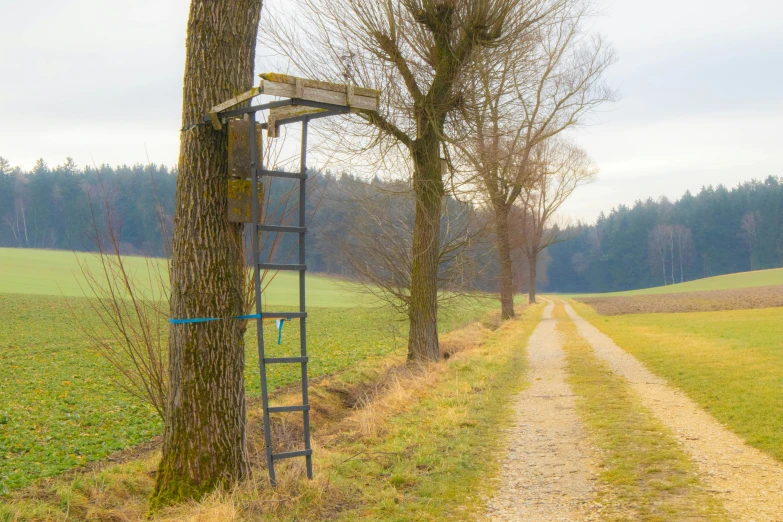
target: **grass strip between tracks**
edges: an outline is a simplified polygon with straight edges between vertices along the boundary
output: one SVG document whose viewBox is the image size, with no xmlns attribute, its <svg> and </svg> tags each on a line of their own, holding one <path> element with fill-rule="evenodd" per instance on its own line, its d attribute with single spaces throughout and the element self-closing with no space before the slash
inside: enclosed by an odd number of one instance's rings
<svg viewBox="0 0 783 522">
<path fill-rule="evenodd" d="M 553 314 L 558 320 L 558 329 L 563 338 L 570 384 L 576 396 L 577 410 L 598 450 L 601 468 L 599 476 L 598 500 L 610 520 L 657 521 L 680 520 L 727 520 L 719 501 L 707 492 L 696 475 L 695 466 L 680 447 L 673 435 L 640 400 L 625 379 L 617 375 L 602 361 L 597 358 L 591 347 L 578 333 L 575 325 L 566 315 L 562 303 L 558 303 Z"/>
</svg>

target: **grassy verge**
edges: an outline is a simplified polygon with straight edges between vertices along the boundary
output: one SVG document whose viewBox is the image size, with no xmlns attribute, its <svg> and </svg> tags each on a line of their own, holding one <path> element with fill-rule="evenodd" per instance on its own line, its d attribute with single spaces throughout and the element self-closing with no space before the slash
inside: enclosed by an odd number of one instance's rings
<svg viewBox="0 0 783 522">
<path fill-rule="evenodd" d="M 555 317 L 559 319 L 558 329 L 564 337 L 570 384 L 577 397 L 577 409 L 600 453 L 601 466 L 599 496 L 610 520 L 632 520 L 657 521 L 680 520 L 727 520 L 719 502 L 706 491 L 698 479 L 694 465 L 678 445 L 673 435 L 641 402 L 625 380 L 612 372 L 609 367 L 595 356 L 589 344 L 579 335 L 573 322 L 567 318 L 562 303 L 555 308 Z"/>
<path fill-rule="evenodd" d="M 380 436 L 361 439 L 340 449 L 343 454 L 377 455 L 362 462 L 354 460 L 335 469 L 348 488 L 360 485 L 361 504 L 339 516 L 341 520 L 475 520 L 483 506 L 482 497 L 487 494 L 488 484 L 482 480 L 496 473 L 501 441 L 499 428 L 511 420 L 510 398 L 523 388 L 524 355 L 527 339 L 540 318 L 541 307 L 531 307 L 526 310 L 519 321 L 506 325 L 490 336 L 477 348 L 458 353 L 434 373 L 426 376 L 426 387 L 415 401 L 408 403 L 401 413 L 385 419 Z"/>
<path fill-rule="evenodd" d="M 160 515 L 159 520 L 286 520 L 475 520 L 488 486 L 484 480 L 496 471 L 500 429 L 511 418 L 510 397 L 523 386 L 524 346 L 542 311 L 539 305 L 524 310 L 520 319 L 493 331 L 476 324 L 444 336 L 443 343 L 452 355 L 446 362 L 421 368 L 406 367 L 401 356 L 366 359 L 314 384 L 312 391 L 316 480 L 302 480 L 302 462 L 286 461 L 278 470 L 279 486 L 273 490 L 265 484 L 258 410 L 251 410 L 249 444 L 256 479 L 229 491 L 219 491 L 196 503 L 180 506 Z M 124 463 L 97 468 L 92 471 L 48 480 L 12 494 L 0 511 L 0 521 L 66 520 L 134 520 L 146 514 L 146 503 L 153 484 L 157 455 L 152 454 Z M 278 420 L 276 436 L 295 440 L 300 436 L 298 425 Z"/>
<path fill-rule="evenodd" d="M 783 308 L 671 314 L 648 314 L 605 317 L 583 304 L 575 303 L 574 307 L 583 317 L 609 336 L 620 346 L 639 359 L 651 370 L 678 387 L 722 423 L 741 436 L 750 444 L 783 462 L 783 390 L 783 351 L 780 346 L 783 335 Z"/>
</svg>

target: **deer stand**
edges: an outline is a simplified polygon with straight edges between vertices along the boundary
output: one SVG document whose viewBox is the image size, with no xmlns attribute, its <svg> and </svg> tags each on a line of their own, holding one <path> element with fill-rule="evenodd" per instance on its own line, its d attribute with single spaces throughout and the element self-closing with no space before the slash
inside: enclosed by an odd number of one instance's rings
<svg viewBox="0 0 783 522">
<path fill-rule="evenodd" d="M 276 74 L 261 74 L 261 85 L 215 107 L 203 119 L 218 131 L 228 124 L 229 142 L 229 190 L 228 217 L 231 221 L 247 223 L 250 229 L 254 272 L 255 314 L 251 317 L 256 320 L 266 455 L 270 481 L 275 486 L 275 462 L 286 458 L 305 457 L 308 479 L 313 477 L 308 392 L 306 326 L 306 281 L 305 277 L 306 217 L 307 143 L 309 122 L 316 119 L 360 111 L 377 111 L 379 91 L 346 85 L 334 84 Z M 265 200 L 259 179 L 265 177 L 295 179 L 299 181 L 298 226 L 269 225 L 261 223 L 260 207 Z M 265 129 L 269 138 L 277 137 L 281 126 L 292 123 L 302 123 L 300 167 L 297 173 L 269 170 L 263 165 L 263 144 L 261 131 Z M 262 307 L 261 270 L 286 270 L 298 272 L 299 300 L 299 312 L 263 312 Z M 270 406 L 267 382 L 267 366 L 277 364 L 300 364 L 302 404 L 285 406 Z M 300 350 L 298 356 L 266 358 L 263 325 L 264 319 L 299 320 L 300 336 Z M 299 412 L 303 414 L 304 446 L 301 450 L 274 454 L 269 414 Z M 298 235 L 298 264 L 260 263 L 260 233 L 289 233 Z M 233 108 L 261 94 L 283 97 L 287 99 L 241 108 Z M 258 111 L 269 111 L 266 123 L 257 123 Z"/>
</svg>

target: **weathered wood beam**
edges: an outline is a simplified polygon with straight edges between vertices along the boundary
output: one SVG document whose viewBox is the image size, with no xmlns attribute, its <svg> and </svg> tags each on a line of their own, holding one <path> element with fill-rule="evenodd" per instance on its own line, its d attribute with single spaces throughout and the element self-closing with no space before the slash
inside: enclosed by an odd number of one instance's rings
<svg viewBox="0 0 783 522">
<path fill-rule="evenodd" d="M 366 88 L 343 84 L 337 84 L 274 73 L 264 73 L 260 75 L 262 80 L 261 87 L 264 94 L 283 97 L 296 98 L 366 110 L 378 110 L 379 91 Z"/>
<path fill-rule="evenodd" d="M 212 108 L 208 114 L 208 115 L 213 126 L 216 130 L 220 130 L 222 127 L 218 113 L 239 104 L 263 93 L 263 89 L 260 85 L 259 87 L 255 87 L 246 92 L 232 98 Z"/>
<path fill-rule="evenodd" d="M 367 88 L 344 84 L 339 84 L 307 79 L 276 73 L 262 73 L 260 85 L 213 107 L 208 114 L 209 119 L 215 129 L 220 130 L 222 126 L 219 113 L 262 94 L 287 98 L 293 98 L 352 108 L 354 111 L 361 110 L 377 111 L 379 102 L 379 91 Z M 293 106 L 274 109 L 270 112 L 270 123 L 269 128 L 272 133 L 271 137 L 276 137 L 274 121 L 305 114 L 321 112 L 323 110 Z M 301 112 L 285 112 L 297 110 Z"/>
<path fill-rule="evenodd" d="M 268 138 L 277 138 L 279 135 L 278 121 L 305 115 L 324 112 L 327 110 L 305 106 L 300 106 L 290 105 L 292 106 L 287 106 L 270 109 L 267 123 L 268 127 L 267 134 Z"/>
</svg>

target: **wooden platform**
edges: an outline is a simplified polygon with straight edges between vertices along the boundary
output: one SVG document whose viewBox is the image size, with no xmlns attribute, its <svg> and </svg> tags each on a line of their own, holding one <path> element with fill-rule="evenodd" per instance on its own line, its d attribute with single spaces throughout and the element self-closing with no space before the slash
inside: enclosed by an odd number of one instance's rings
<svg viewBox="0 0 783 522">
<path fill-rule="evenodd" d="M 208 115 L 214 128 L 221 129 L 222 125 L 218 114 L 262 94 L 329 104 L 354 110 L 377 111 L 379 103 L 379 91 L 347 84 L 338 84 L 302 78 L 276 73 L 262 73 L 260 85 L 251 89 L 212 108 Z M 296 108 L 291 107 L 282 112 L 300 111 L 299 114 L 310 112 L 314 113 L 323 110 L 305 107 Z M 283 118 L 279 109 L 271 115 L 273 120 Z M 274 130 L 274 123 L 269 127 Z M 272 130 L 273 137 L 276 131 Z"/>
</svg>

